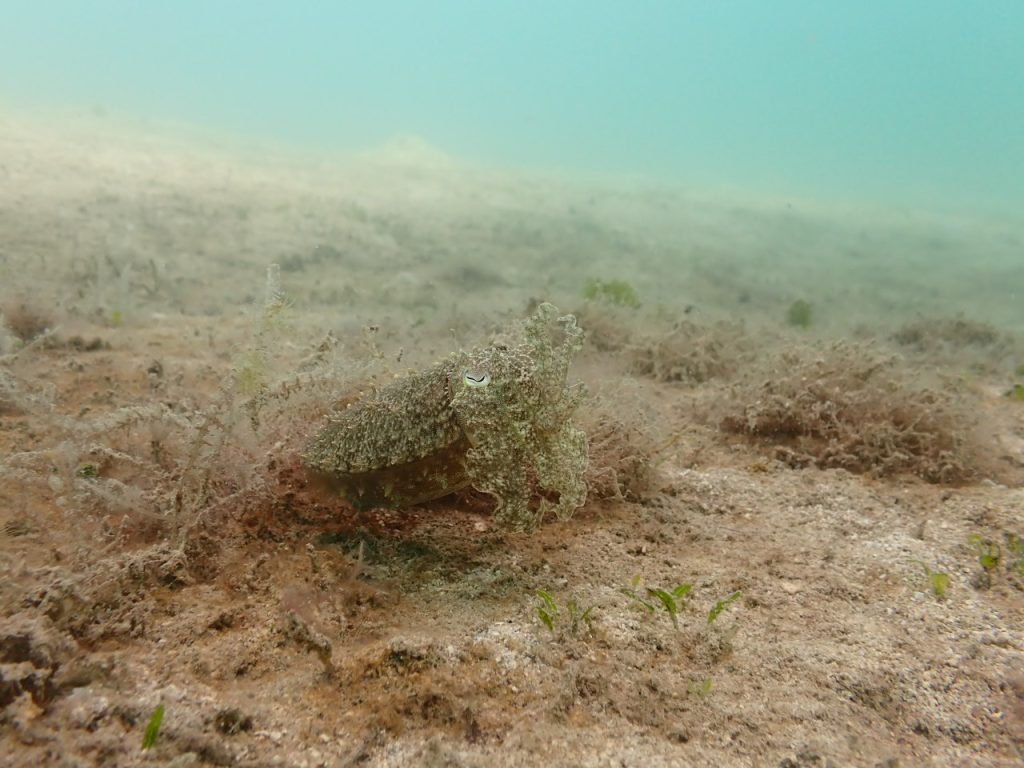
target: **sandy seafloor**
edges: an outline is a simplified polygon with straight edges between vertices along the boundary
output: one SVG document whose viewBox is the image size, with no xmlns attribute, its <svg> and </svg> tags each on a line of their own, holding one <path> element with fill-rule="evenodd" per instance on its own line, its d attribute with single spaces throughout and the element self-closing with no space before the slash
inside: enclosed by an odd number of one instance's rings
<svg viewBox="0 0 1024 768">
<path fill-rule="evenodd" d="M 36 120 L 0 118 L 0 305 L 8 324 L 0 339 L 0 765 L 578 766 L 1004 766 L 1024 763 L 1024 549 L 1013 551 L 1024 529 L 1024 403 L 1006 394 L 1024 382 L 1024 231 L 1022 224 L 596 179 L 582 180 L 469 168 L 413 140 L 347 159 L 222 141 L 96 117 Z M 326 412 L 382 381 L 486 340 L 541 299 L 577 314 L 589 337 L 570 375 L 590 392 L 576 416 L 591 438 L 590 500 L 571 520 L 516 534 L 494 525 L 490 497 L 470 491 L 409 510 L 356 512 L 307 488 L 297 454 Z M 692 585 L 676 617 L 646 610 L 624 592 L 637 576 L 636 590 Z M 628 280 L 643 304 L 637 309 L 582 298 L 587 278 Z M 284 316 L 261 325 L 265 273 L 276 262 L 290 306 Z M 140 750 L 148 718 L 161 702 L 166 712 L 153 749 Z M 540 588 L 561 606 L 551 632 L 537 617 Z M 795 300 L 812 304 L 808 328 L 786 322 Z M 741 596 L 709 624 L 709 608 L 737 590 Z M 949 577 L 943 596 L 934 593 L 926 570 Z M 571 599 L 588 618 L 571 622 L 565 612 Z"/>
</svg>

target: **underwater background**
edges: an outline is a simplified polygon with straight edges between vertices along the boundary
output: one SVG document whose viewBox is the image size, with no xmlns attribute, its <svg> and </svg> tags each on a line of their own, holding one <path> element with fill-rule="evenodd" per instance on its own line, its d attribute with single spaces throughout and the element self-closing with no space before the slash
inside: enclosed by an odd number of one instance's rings
<svg viewBox="0 0 1024 768">
<path fill-rule="evenodd" d="M 1024 199 L 1024 4 L 1011 0 L 919 0 L 821 3 L 810 0 L 587 2 L 475 2 L 464 0 L 302 3 L 183 0 L 173 2 L 4 0 L 0 5 L 0 98 L 9 105 L 98 109 L 315 148 L 352 150 L 372 146 L 398 135 L 413 135 L 467 162 L 513 167 L 640 175 L 698 187 L 737 187 L 766 193 L 1018 215 Z"/>
<path fill-rule="evenodd" d="M 590 766 L 1020 766 L 1024 757 L 1024 41 L 1024 2 L 726 0 L 618 2 L 169 2 L 0 0 L 0 765 L 544 768 Z"/>
</svg>

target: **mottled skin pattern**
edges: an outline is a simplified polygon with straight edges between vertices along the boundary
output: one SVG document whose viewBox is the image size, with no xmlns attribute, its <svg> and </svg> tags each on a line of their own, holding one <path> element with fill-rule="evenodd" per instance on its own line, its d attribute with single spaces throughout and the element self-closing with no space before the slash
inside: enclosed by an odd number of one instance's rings
<svg viewBox="0 0 1024 768">
<path fill-rule="evenodd" d="M 543 303 L 529 320 L 516 326 L 507 342 L 457 354 L 427 370 L 395 381 L 331 418 L 310 443 L 304 456 L 309 469 L 359 507 L 409 505 L 442 496 L 469 485 L 498 499 L 497 519 L 517 529 L 532 529 L 549 511 L 564 519 L 586 501 L 587 436 L 573 425 L 571 418 L 582 397 L 582 387 L 566 387 L 567 368 L 582 345 L 582 333 L 572 316 L 559 317 L 553 305 Z M 531 507 L 532 477 L 541 496 L 539 504 Z"/>
</svg>

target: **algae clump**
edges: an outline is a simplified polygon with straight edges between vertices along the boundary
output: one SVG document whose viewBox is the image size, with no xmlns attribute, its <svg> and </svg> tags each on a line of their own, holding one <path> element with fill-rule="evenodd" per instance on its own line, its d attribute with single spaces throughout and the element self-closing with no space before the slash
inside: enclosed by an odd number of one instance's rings
<svg viewBox="0 0 1024 768">
<path fill-rule="evenodd" d="M 641 303 L 637 291 L 630 283 L 620 280 L 614 280 L 606 281 L 590 277 L 586 282 L 583 289 L 583 298 L 589 301 L 600 301 L 618 306 L 623 306 L 635 309 L 640 307 Z"/>
<path fill-rule="evenodd" d="M 788 324 L 792 326 L 806 329 L 811 326 L 813 315 L 813 305 L 802 299 L 792 303 L 787 311 L 786 319 Z"/>
</svg>

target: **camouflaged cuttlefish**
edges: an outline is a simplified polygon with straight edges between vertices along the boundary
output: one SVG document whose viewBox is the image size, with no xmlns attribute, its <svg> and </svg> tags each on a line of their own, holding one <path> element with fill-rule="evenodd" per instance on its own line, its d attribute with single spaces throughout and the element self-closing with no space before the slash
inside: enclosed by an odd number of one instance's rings
<svg viewBox="0 0 1024 768">
<path fill-rule="evenodd" d="M 582 332 L 572 315 L 558 317 L 557 308 L 545 302 L 528 321 L 518 323 L 506 341 L 468 352 L 462 351 L 424 371 L 399 378 L 331 417 L 309 444 L 304 456 L 309 471 L 358 508 L 406 506 L 438 498 L 470 485 L 498 498 L 497 519 L 515 528 L 530 529 L 549 511 L 564 519 L 586 501 L 587 436 L 572 424 L 572 416 L 583 395 L 582 386 L 566 387 L 566 375 L 573 356 L 582 348 Z M 540 501 L 531 506 L 534 488 Z"/>
</svg>

